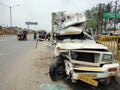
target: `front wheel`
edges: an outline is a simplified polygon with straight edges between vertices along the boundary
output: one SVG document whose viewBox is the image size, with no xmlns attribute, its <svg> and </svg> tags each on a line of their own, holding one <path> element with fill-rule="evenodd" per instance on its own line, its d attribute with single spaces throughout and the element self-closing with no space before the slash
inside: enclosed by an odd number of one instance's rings
<svg viewBox="0 0 120 90">
<path fill-rule="evenodd" d="M 51 65 L 50 64 L 49 72 L 50 78 L 54 81 L 56 81 L 62 79 L 66 77 L 65 70 L 65 68 L 64 61 L 61 60 L 57 58 L 54 60 L 53 61 Z"/>
</svg>

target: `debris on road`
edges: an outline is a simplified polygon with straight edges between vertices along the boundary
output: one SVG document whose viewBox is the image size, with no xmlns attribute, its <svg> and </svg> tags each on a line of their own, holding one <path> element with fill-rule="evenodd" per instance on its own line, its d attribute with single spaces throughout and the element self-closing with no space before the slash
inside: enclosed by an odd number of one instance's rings
<svg viewBox="0 0 120 90">
<path fill-rule="evenodd" d="M 41 88 L 44 90 L 67 90 L 65 87 L 59 84 L 52 84 L 44 83 L 46 84 L 41 84 L 40 87 Z"/>
</svg>

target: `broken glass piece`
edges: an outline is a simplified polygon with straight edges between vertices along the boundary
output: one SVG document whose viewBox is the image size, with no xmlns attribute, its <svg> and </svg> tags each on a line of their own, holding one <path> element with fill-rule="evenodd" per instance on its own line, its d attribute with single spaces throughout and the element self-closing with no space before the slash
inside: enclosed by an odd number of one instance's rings
<svg viewBox="0 0 120 90">
<path fill-rule="evenodd" d="M 59 84 L 51 84 L 45 83 L 47 84 L 41 84 L 40 87 L 41 88 L 44 90 L 67 90 L 65 87 Z"/>
</svg>

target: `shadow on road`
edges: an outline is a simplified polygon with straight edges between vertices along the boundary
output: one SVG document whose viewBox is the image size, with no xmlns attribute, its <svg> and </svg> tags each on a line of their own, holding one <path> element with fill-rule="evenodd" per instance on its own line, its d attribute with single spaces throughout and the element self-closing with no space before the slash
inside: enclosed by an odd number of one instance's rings
<svg viewBox="0 0 120 90">
<path fill-rule="evenodd" d="M 120 90 L 120 84 L 113 78 L 112 77 L 110 84 L 106 86 L 104 86 L 100 84 L 99 83 L 98 87 L 95 87 L 87 84 L 83 82 L 79 81 L 75 83 L 72 83 L 71 80 L 64 80 L 65 83 L 73 90 Z"/>
</svg>

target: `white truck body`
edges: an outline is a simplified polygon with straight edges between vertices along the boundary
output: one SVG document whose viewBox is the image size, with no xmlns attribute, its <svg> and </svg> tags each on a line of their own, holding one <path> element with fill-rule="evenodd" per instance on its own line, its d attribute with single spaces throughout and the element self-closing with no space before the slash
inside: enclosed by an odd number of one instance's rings
<svg viewBox="0 0 120 90">
<path fill-rule="evenodd" d="M 119 64 L 114 62 L 113 61 L 113 56 L 111 51 L 110 53 L 108 49 L 106 46 L 96 43 L 96 41 L 94 39 L 93 34 L 91 31 L 91 29 L 85 29 L 85 21 L 86 21 L 84 13 L 75 13 L 73 14 L 65 12 L 56 12 L 58 13 L 53 13 L 52 17 L 53 19 L 52 26 L 51 41 L 48 41 L 44 44 L 46 44 L 50 51 L 51 54 L 51 51 L 54 58 L 59 58 L 58 61 L 63 61 L 65 65 L 65 74 L 73 80 L 71 81 L 81 80 L 85 82 L 94 86 L 98 86 L 98 82 L 93 80 L 99 80 L 100 82 L 104 81 L 105 84 L 108 84 L 110 82 L 110 78 L 111 76 L 115 76 L 119 70 Z M 51 79 L 56 80 L 54 76 L 50 72 Z M 52 72 L 53 68 L 49 70 Z M 60 67 L 59 65 L 58 69 Z"/>
</svg>

